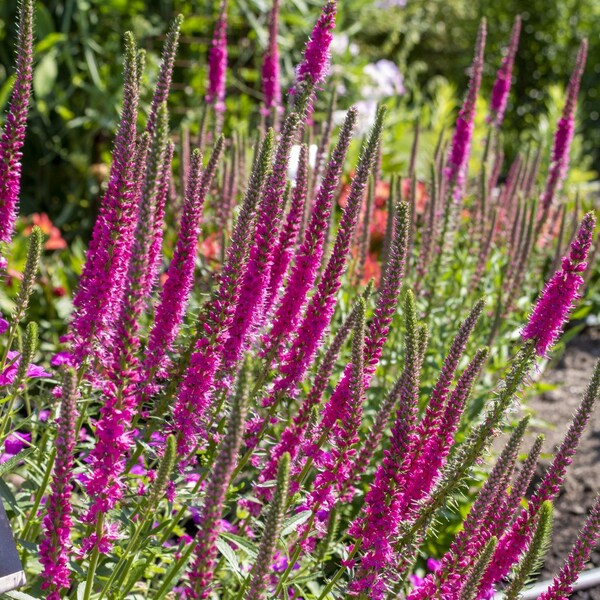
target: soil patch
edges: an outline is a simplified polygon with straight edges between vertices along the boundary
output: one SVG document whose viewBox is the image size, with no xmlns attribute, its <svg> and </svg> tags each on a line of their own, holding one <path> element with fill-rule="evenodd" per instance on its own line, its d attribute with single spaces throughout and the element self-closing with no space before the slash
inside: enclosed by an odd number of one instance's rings
<svg viewBox="0 0 600 600">
<path fill-rule="evenodd" d="M 541 578 L 549 579 L 561 569 L 564 560 L 576 538 L 595 497 L 600 491 L 600 406 L 596 406 L 594 413 L 582 438 L 578 452 L 569 468 L 563 489 L 555 504 L 552 544 L 546 558 Z M 528 405 L 543 422 L 531 427 L 532 431 L 546 434 L 544 453 L 552 453 L 561 441 L 591 376 L 593 367 L 600 356 L 600 329 L 588 329 L 569 344 L 564 355 L 555 367 L 542 375 L 542 381 L 555 385 L 556 389 L 544 393 L 538 397 L 530 399 Z M 600 586 L 593 589 L 577 591 L 570 597 L 575 600 L 600 600 Z M 586 568 L 600 567 L 600 547 L 596 547 Z M 551 459 L 544 457 L 540 462 L 540 474 L 547 467 Z"/>
</svg>

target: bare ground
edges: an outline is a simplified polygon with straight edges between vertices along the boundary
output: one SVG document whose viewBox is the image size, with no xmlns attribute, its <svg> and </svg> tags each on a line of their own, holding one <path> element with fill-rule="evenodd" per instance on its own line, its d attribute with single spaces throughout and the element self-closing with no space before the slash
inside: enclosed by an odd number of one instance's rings
<svg viewBox="0 0 600 600">
<path fill-rule="evenodd" d="M 563 490 L 555 503 L 554 524 L 551 548 L 548 552 L 541 578 L 548 579 L 557 573 L 576 538 L 595 497 L 600 491 L 600 405 L 595 411 L 582 438 L 578 452 L 569 468 Z M 545 433 L 546 438 L 543 453 L 552 453 L 561 441 L 591 376 L 593 366 L 600 356 L 600 329 L 588 329 L 569 344 L 565 353 L 556 366 L 543 374 L 542 381 L 556 385 L 556 388 L 530 400 L 528 405 L 545 424 L 540 423 L 532 427 L 533 431 Z M 576 600 L 600 600 L 600 587 L 576 592 L 570 597 Z M 600 567 L 600 546 L 593 552 L 587 568 Z M 550 457 L 545 457 L 541 462 L 540 474 L 550 461 Z"/>
</svg>

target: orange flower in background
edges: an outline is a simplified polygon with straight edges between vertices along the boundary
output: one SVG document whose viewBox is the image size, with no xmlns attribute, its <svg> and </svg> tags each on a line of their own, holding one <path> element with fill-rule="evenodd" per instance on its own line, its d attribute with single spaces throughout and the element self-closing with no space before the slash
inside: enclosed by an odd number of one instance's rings
<svg viewBox="0 0 600 600">
<path fill-rule="evenodd" d="M 46 213 L 33 213 L 31 217 L 32 224 L 24 229 L 24 234 L 29 236 L 34 226 L 38 226 L 45 235 L 49 236 L 44 245 L 45 250 L 62 250 L 67 248 L 67 242 L 62 237 L 60 230 L 52 222 Z"/>
<path fill-rule="evenodd" d="M 415 189 L 416 211 L 417 214 L 424 214 L 426 205 L 429 198 L 426 185 L 424 182 L 417 180 Z M 403 198 L 408 199 L 410 192 L 411 184 L 411 180 L 407 178 L 402 180 L 402 192 Z"/>
<path fill-rule="evenodd" d="M 216 261 L 220 261 L 221 235 L 217 231 L 208 235 L 201 240 L 199 246 L 201 255 L 210 262 Z"/>
</svg>

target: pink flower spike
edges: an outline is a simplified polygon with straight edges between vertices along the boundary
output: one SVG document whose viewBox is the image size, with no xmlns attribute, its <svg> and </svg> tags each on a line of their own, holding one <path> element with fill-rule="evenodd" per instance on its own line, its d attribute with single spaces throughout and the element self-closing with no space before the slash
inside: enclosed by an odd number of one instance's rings
<svg viewBox="0 0 600 600">
<path fill-rule="evenodd" d="M 330 62 L 330 46 L 333 39 L 333 30 L 335 27 L 335 23 L 337 8 L 337 4 L 335 0 L 331 0 L 326 3 L 318 20 L 306 45 L 304 53 L 304 59 L 297 69 L 297 81 L 299 84 L 305 82 L 314 86 L 319 84 L 328 74 Z"/>
<path fill-rule="evenodd" d="M 592 241 L 596 219 L 593 212 L 589 212 L 585 216 L 580 226 L 577 236 L 571 245 L 570 254 L 562 259 L 562 269 L 556 272 L 546 285 L 534 308 L 527 324 L 521 334 L 523 340 L 534 340 L 536 345 L 536 351 L 539 356 L 544 356 L 549 348 L 553 346 L 559 337 L 573 307 L 575 302 L 579 297 L 579 289 L 584 282 L 581 274 L 587 266 L 586 260 Z"/>
<path fill-rule="evenodd" d="M 497 128 L 501 127 L 505 112 L 512 82 L 512 73 L 516 54 L 518 47 L 521 29 L 521 17 L 518 15 L 513 26 L 510 43 L 507 52 L 502 61 L 501 66 L 497 73 L 495 82 L 493 88 L 490 109 L 490 114 L 487 119 Z"/>
<path fill-rule="evenodd" d="M 548 174 L 544 191 L 541 198 L 541 205 L 544 212 L 548 211 L 554 199 L 561 189 L 568 170 L 570 149 L 574 133 L 576 105 L 581 81 L 587 57 L 588 43 L 584 38 L 579 49 L 574 70 L 571 76 L 567 90 L 567 97 L 561 117 L 558 122 L 554 138 L 550 168 Z"/>
<path fill-rule="evenodd" d="M 269 39 L 262 67 L 262 89 L 264 97 L 264 105 L 262 112 L 266 117 L 275 109 L 279 112 L 282 110 L 281 105 L 281 92 L 280 75 L 279 52 L 277 41 L 279 9 L 279 0 L 274 0 L 269 21 Z"/>
<path fill-rule="evenodd" d="M 227 40 L 226 36 L 227 28 L 227 1 L 223 0 L 219 11 L 219 15 L 215 26 L 208 59 L 209 64 L 208 81 L 208 88 L 205 98 L 207 103 L 214 103 L 214 107 L 217 112 L 224 112 L 225 108 L 224 102 L 225 98 L 226 73 L 227 65 Z"/>
<path fill-rule="evenodd" d="M 458 203 L 462 196 L 470 154 L 471 141 L 473 133 L 477 98 L 482 78 L 485 45 L 487 32 L 485 19 L 483 19 L 478 34 L 475 53 L 471 69 L 471 76 L 467 95 L 458 116 L 448 159 L 448 165 L 445 172 L 447 181 L 455 199 Z"/>
<path fill-rule="evenodd" d="M 21 168 L 21 149 L 24 143 L 28 110 L 31 93 L 33 53 L 33 0 L 23 0 L 19 5 L 19 24 L 16 55 L 16 77 L 6 118 L 0 139 L 0 242 L 9 243 L 11 239 L 17 214 L 20 190 Z"/>
</svg>

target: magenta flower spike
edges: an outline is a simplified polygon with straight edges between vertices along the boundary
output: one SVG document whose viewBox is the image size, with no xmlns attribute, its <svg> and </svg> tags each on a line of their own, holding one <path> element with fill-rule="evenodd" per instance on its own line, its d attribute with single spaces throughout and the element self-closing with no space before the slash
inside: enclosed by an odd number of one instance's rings
<svg viewBox="0 0 600 600">
<path fill-rule="evenodd" d="M 273 326 L 264 340 L 266 354 L 294 331 L 299 320 L 302 307 L 306 300 L 308 292 L 314 284 L 322 258 L 326 227 L 331 215 L 333 197 L 338 187 L 347 150 L 350 143 L 357 116 L 357 109 L 351 108 L 348 112 L 340 133 L 338 142 L 333 152 L 325 174 L 316 196 L 303 243 L 295 254 L 293 267 L 280 304 L 273 318 Z"/>
<path fill-rule="evenodd" d="M 600 536 L 600 496 L 597 496 L 583 528 L 564 565 L 559 573 L 554 579 L 549 589 L 539 596 L 538 600 L 566 600 L 573 593 L 573 588 L 578 576 L 583 570 Z"/>
<path fill-rule="evenodd" d="M 516 18 L 512 29 L 510 43 L 504 57 L 500 68 L 497 73 L 495 82 L 492 91 L 492 96 L 490 104 L 490 114 L 487 119 L 496 128 L 500 128 L 503 121 L 510 92 L 512 81 L 512 75 L 514 63 L 519 43 L 521 28 L 521 17 L 519 14 Z"/>
<path fill-rule="evenodd" d="M 264 97 L 264 105 L 262 109 L 263 115 L 267 116 L 271 115 L 274 111 L 279 112 L 282 110 L 281 103 L 281 91 L 280 74 L 279 51 L 277 40 L 279 13 L 279 0 L 273 0 L 273 4 L 269 20 L 269 38 L 267 47 L 262 66 L 262 89 Z"/>
<path fill-rule="evenodd" d="M 579 297 L 579 290 L 584 281 L 581 275 L 587 267 L 586 259 L 592 243 L 596 219 L 594 213 L 588 212 L 581 223 L 576 239 L 572 243 L 569 255 L 562 259 L 562 269 L 556 272 L 546 285 L 535 306 L 527 324 L 521 334 L 523 340 L 533 340 L 536 346 L 536 351 L 539 356 L 544 356 L 558 339 L 573 307 L 575 302 Z"/>
<path fill-rule="evenodd" d="M 201 420 L 211 401 L 215 376 L 221 363 L 223 347 L 229 335 L 229 331 L 235 312 L 252 232 L 256 209 L 271 158 L 273 135 L 271 130 L 263 141 L 249 181 L 248 189 L 237 221 L 233 233 L 231 242 L 215 294 L 203 307 L 199 319 L 199 331 L 186 373 L 178 391 L 174 409 L 176 415 L 175 426 L 180 427 L 177 438 L 178 452 L 182 458 L 195 446 L 203 426 Z"/>
<path fill-rule="evenodd" d="M 304 59 L 298 67 L 296 72 L 297 82 L 300 85 L 304 84 L 314 88 L 325 79 L 329 71 L 330 61 L 330 46 L 333 39 L 333 30 L 335 27 L 335 22 L 337 10 L 337 2 L 334 0 L 329 0 L 325 5 L 319 18 L 313 29 L 311 36 L 306 45 L 304 52 Z"/>
<path fill-rule="evenodd" d="M 40 544 L 40 561 L 43 567 L 41 588 L 46 591 L 48 600 L 60 600 L 62 590 L 70 589 L 71 583 L 69 564 L 71 548 L 71 499 L 74 457 L 73 455 L 76 443 L 77 397 L 77 383 L 75 373 L 67 370 L 63 378 L 61 408 L 61 413 L 57 420 L 57 433 L 55 441 L 56 455 L 53 470 L 53 478 L 48 498 L 45 505 L 46 514 L 43 521 L 43 538 Z"/>
<path fill-rule="evenodd" d="M 192 156 L 177 244 L 167 272 L 167 278 L 161 293 L 161 298 L 156 310 L 154 323 L 150 332 L 144 365 L 145 374 L 151 380 L 155 372 L 163 370 L 167 366 L 166 353 L 170 351 L 181 325 L 193 283 L 201 214 L 204 197 L 200 195 L 202 157 L 199 150 L 195 150 Z"/>
<path fill-rule="evenodd" d="M 132 234 L 135 227 L 135 208 L 132 204 L 135 187 L 135 175 L 133 171 L 136 153 L 136 125 L 139 89 L 136 68 L 136 49 L 133 34 L 125 34 L 126 55 L 124 77 L 123 109 L 115 141 L 110 177 L 93 233 L 79 285 L 79 289 L 73 301 L 75 309 L 71 325 L 74 336 L 74 354 L 77 360 L 82 360 L 88 351 L 94 338 L 101 337 L 106 327 L 106 316 L 117 312 L 116 303 L 122 298 L 131 247 Z"/>
<path fill-rule="evenodd" d="M 363 147 L 347 203 L 341 218 L 331 255 L 315 292 L 311 299 L 289 350 L 282 359 L 279 376 L 275 380 L 270 394 L 263 399 L 262 404 L 264 408 L 271 407 L 285 394 L 295 393 L 296 386 L 305 374 L 314 357 L 323 334 L 330 322 L 335 308 L 336 294 L 341 285 L 341 280 L 346 264 L 352 238 L 370 172 L 374 163 L 377 147 L 381 134 L 385 109 L 380 108 L 368 140 Z M 252 445 L 257 441 L 251 437 L 265 426 L 262 417 L 247 430 L 250 436 L 246 443 Z"/>
<path fill-rule="evenodd" d="M 562 187 L 568 170 L 570 149 L 574 133 L 577 99 L 587 56 L 588 42 L 584 39 L 581 44 L 576 59 L 575 67 L 571 76 L 567 90 L 567 98 L 560 118 L 558 122 L 554 138 L 550 167 L 541 199 L 541 207 L 545 215 Z"/>
<path fill-rule="evenodd" d="M 298 169 L 289 212 L 282 226 L 274 253 L 268 288 L 263 311 L 265 317 L 269 314 L 271 308 L 278 298 L 280 289 L 286 275 L 292 257 L 294 246 L 300 227 L 306 200 L 308 180 L 308 146 L 303 145 L 300 151 Z"/>
<path fill-rule="evenodd" d="M 251 248 L 245 275 L 241 285 L 239 298 L 229 336 L 223 351 L 223 368 L 225 377 L 235 368 L 248 342 L 248 338 L 260 321 L 272 264 L 275 241 L 278 234 L 283 207 L 283 198 L 286 185 L 288 164 L 292 145 L 300 120 L 298 113 L 290 113 L 285 120 L 281 137 L 277 148 L 272 171 L 266 182 L 258 211 L 254 245 Z"/>
<path fill-rule="evenodd" d="M 227 50 L 227 0 L 222 0 L 209 51 L 208 61 L 209 65 L 208 72 L 208 86 L 205 98 L 206 102 L 210 104 L 214 104 L 215 111 L 224 113 L 225 107 L 226 75 L 228 55 Z"/>
<path fill-rule="evenodd" d="M 526 508 L 522 510 L 520 514 L 500 540 L 494 558 L 481 582 L 480 589 L 489 590 L 508 573 L 512 565 L 518 561 L 519 557 L 531 538 L 532 532 L 532 524 L 542 504 L 547 500 L 553 500 L 557 495 L 564 480 L 567 468 L 570 464 L 576 451 L 583 432 L 590 419 L 600 391 L 600 362 L 597 361 L 592 378 L 584 394 L 582 401 L 573 418 L 566 434 L 543 478 L 536 489 Z"/>
<path fill-rule="evenodd" d="M 406 502 L 416 502 L 429 492 L 436 476 L 440 474 L 444 466 L 448 455 L 454 443 L 454 436 L 457 430 L 470 391 L 488 356 L 487 348 L 478 351 L 458 380 L 455 388 L 450 395 L 448 402 L 440 422 L 439 430 L 427 440 L 421 456 L 417 463 L 412 465 L 409 484 L 405 494 Z"/>
<path fill-rule="evenodd" d="M 178 15 L 171 24 L 167 34 L 162 52 L 161 62 L 157 81 L 151 103 L 146 129 L 152 137 L 155 132 L 159 107 L 167 101 L 171 86 L 173 69 L 179 43 L 180 29 L 183 22 L 183 15 Z M 143 74 L 138 73 L 138 79 Z"/>
<path fill-rule="evenodd" d="M 23 0 L 19 5 L 19 18 L 16 54 L 16 77 L 7 114 L 0 137 L 0 243 L 7 243 L 11 241 L 18 209 L 20 191 L 22 146 L 25 138 L 27 117 L 31 93 L 33 54 L 33 15 L 34 11 L 33 0 Z"/>
<path fill-rule="evenodd" d="M 368 389 L 370 381 L 378 365 L 394 314 L 397 308 L 397 301 L 404 275 L 406 259 L 408 252 L 409 219 L 410 209 L 406 202 L 400 202 L 396 209 L 395 237 L 390 250 L 379 297 L 371 323 L 368 329 L 365 347 L 365 389 Z M 350 368 L 347 366 L 343 376 L 324 408 L 319 434 L 330 429 L 338 418 L 344 418 L 348 409 Z"/>
<path fill-rule="evenodd" d="M 146 278 L 144 285 L 145 295 L 150 295 L 156 283 L 160 265 L 163 240 L 165 209 L 169 191 L 169 187 L 172 179 L 172 163 L 174 152 L 174 144 L 169 142 L 165 153 L 164 160 L 161 170 L 161 175 L 157 193 L 156 204 L 152 220 L 152 241 L 148 252 Z"/>
<path fill-rule="evenodd" d="M 332 432 L 331 441 L 331 448 L 326 461 L 322 464 L 313 484 L 313 491 L 307 496 L 306 507 L 314 513 L 321 510 L 327 513 L 335 506 L 337 500 L 335 492 L 336 488 L 343 487 L 349 476 L 351 471 L 352 460 L 356 454 L 355 446 L 359 440 L 358 433 L 361 424 L 364 395 L 364 373 L 365 313 L 366 309 L 364 300 L 360 298 L 358 302 L 358 308 L 352 350 L 352 360 L 350 369 L 349 396 L 349 410 Z M 320 512 L 319 521 L 324 521 L 323 512 Z M 308 533 L 307 529 L 303 530 Z"/>
<path fill-rule="evenodd" d="M 191 584 L 186 597 L 205 599 L 209 597 L 216 564 L 216 558 L 218 551 L 216 543 L 221 527 L 221 521 L 226 495 L 234 470 L 242 439 L 243 428 L 247 412 L 247 395 L 245 378 L 243 372 L 239 379 L 233 398 L 227 431 L 219 446 L 219 451 L 210 474 L 205 491 L 204 502 L 198 526 L 198 532 L 194 540 L 194 557 L 189 572 L 189 576 Z"/>
<path fill-rule="evenodd" d="M 291 424 L 286 427 L 282 433 L 279 442 L 272 448 L 267 462 L 259 475 L 259 485 L 276 477 L 278 459 L 287 452 L 294 461 L 300 449 L 300 444 L 306 431 L 312 410 L 318 405 L 334 370 L 341 348 L 356 320 L 359 308 L 357 303 L 342 325 L 338 329 L 320 364 L 311 388 L 307 396 L 301 405 Z M 272 489 L 259 487 L 257 493 L 264 497 L 269 497 Z M 370 289 L 367 289 L 363 297 L 370 295 Z"/>
<path fill-rule="evenodd" d="M 478 33 L 475 54 L 471 68 L 471 76 L 467 95 L 457 119 L 455 132 L 452 140 L 445 173 L 449 189 L 453 189 L 453 197 L 456 202 L 461 200 L 464 188 L 470 154 L 471 141 L 473 133 L 477 98 L 481 82 L 484 60 L 484 52 L 487 32 L 485 19 L 483 19 Z"/>
</svg>

